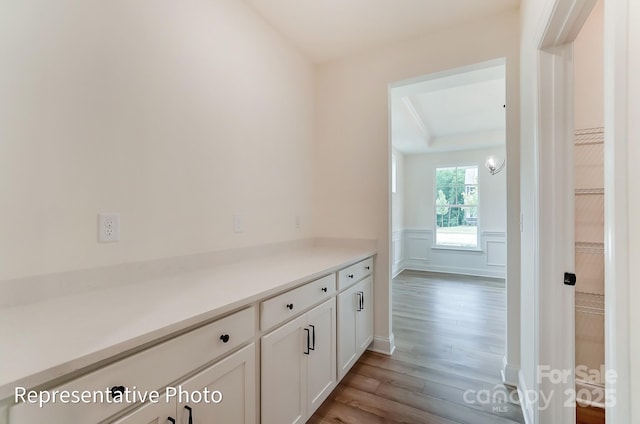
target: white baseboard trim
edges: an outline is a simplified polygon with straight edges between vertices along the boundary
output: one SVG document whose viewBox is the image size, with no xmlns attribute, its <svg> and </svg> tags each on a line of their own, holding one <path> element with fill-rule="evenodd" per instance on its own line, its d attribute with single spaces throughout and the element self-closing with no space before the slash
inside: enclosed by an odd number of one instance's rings
<svg viewBox="0 0 640 424">
<path fill-rule="evenodd" d="M 409 261 L 406 261 L 404 269 L 408 270 L 423 271 L 456 274 L 472 276 L 495 278 L 505 279 L 505 274 L 504 270 L 491 270 L 471 268 L 464 268 L 430 264 L 420 264 Z"/>
<path fill-rule="evenodd" d="M 401 272 L 405 270 L 404 261 L 402 261 L 398 267 L 393 269 L 392 275 L 392 279 L 398 276 Z"/>
<path fill-rule="evenodd" d="M 380 353 L 388 355 L 392 355 L 395 349 L 395 339 L 393 333 L 389 336 L 391 337 L 387 338 L 376 336 L 374 337 L 372 345 L 369 348 L 369 350 Z"/>
<path fill-rule="evenodd" d="M 605 401 L 605 388 L 603 384 L 598 384 L 576 379 L 576 402 L 584 406 L 590 406 L 605 409 L 604 399 Z"/>
<path fill-rule="evenodd" d="M 518 374 L 518 390 L 520 401 L 521 406 L 525 424 L 534 424 L 534 413 L 533 406 L 530 402 L 530 397 L 526 395 L 529 391 L 526 384 L 522 371 L 520 370 Z"/>
<path fill-rule="evenodd" d="M 519 383 L 519 371 L 520 371 L 519 367 L 516 367 L 509 364 L 506 356 L 503 356 L 503 367 L 501 371 L 502 379 L 503 383 L 511 386 L 518 387 Z"/>
</svg>

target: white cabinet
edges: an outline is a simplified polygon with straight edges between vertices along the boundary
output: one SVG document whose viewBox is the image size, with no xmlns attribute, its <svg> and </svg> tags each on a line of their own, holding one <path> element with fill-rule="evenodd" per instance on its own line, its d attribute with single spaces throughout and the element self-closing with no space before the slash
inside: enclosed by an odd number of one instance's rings
<svg viewBox="0 0 640 424">
<path fill-rule="evenodd" d="M 373 339 L 373 314 L 372 291 L 372 277 L 369 276 L 338 295 L 338 379 L 342 379 Z"/>
<path fill-rule="evenodd" d="M 310 416 L 324 401 L 336 385 L 336 305 L 335 298 L 310 311 L 307 315 L 310 329 L 311 345 L 312 349 L 307 357 L 307 412 Z"/>
<path fill-rule="evenodd" d="M 195 423 L 220 423 L 251 424 L 256 422 L 255 403 L 256 390 L 255 383 L 255 344 L 251 344 L 201 372 L 189 379 L 170 388 L 171 392 L 164 392 L 156 403 L 148 403 L 130 414 L 118 420 L 113 424 L 189 424 L 189 417 Z"/>
<path fill-rule="evenodd" d="M 171 424 L 176 422 L 176 401 L 166 402 L 163 396 L 158 403 L 149 403 L 139 408 L 132 413 L 112 423 L 114 424 Z"/>
<path fill-rule="evenodd" d="M 286 424 L 303 423 L 327 397 L 336 384 L 336 305 L 334 297 L 317 307 L 262 337 L 261 350 L 261 406 L 262 424 Z"/>
<path fill-rule="evenodd" d="M 179 399 L 177 415 L 179 424 L 189 424 L 189 417 L 191 413 L 194 423 L 221 423 L 250 424 L 256 422 L 256 393 L 255 344 L 251 344 L 180 384 L 178 389 L 190 394 L 191 399 Z"/>
<path fill-rule="evenodd" d="M 52 402 L 42 407 L 26 402 L 8 403 L 0 413 L 9 424 L 29 424 L 43 422 L 58 422 L 68 424 L 108 422 L 118 424 L 189 424 L 189 417 L 193 423 L 274 424 L 303 424 L 323 402 L 373 339 L 373 258 L 360 258 L 337 271 L 337 265 L 315 273 L 308 282 L 263 298 L 248 300 L 240 309 L 213 321 L 204 322 L 172 337 L 164 338 L 149 346 L 140 346 L 128 354 L 124 352 L 103 365 L 90 367 L 89 371 L 65 380 L 60 379 L 47 386 L 47 392 L 104 393 L 104 400 L 72 404 Z M 134 391 L 139 394 L 159 391 L 160 397 L 153 402 L 141 403 L 139 396 L 132 401 L 112 402 Z M 258 372 L 261 378 L 260 387 L 256 387 Z M 182 394 L 182 398 L 175 397 L 175 391 Z M 258 338 L 261 342 L 258 354 Z"/>
<path fill-rule="evenodd" d="M 179 380 L 254 338 L 256 329 L 255 322 L 255 307 L 250 307 L 173 338 L 56 387 L 51 391 L 74 393 L 93 392 L 105 392 L 105 388 L 118 388 L 132 392 L 141 393 L 164 390 L 168 384 Z M 131 401 L 113 402 L 113 395 L 107 393 L 96 401 L 71 403 L 51 402 L 41 407 L 37 404 L 21 402 L 9 409 L 9 423 L 14 424 L 30 424 L 40 422 L 58 422 L 68 424 L 93 423 L 100 422 L 123 411 L 137 402 L 138 397 L 128 396 Z"/>
<path fill-rule="evenodd" d="M 265 301 L 261 303 L 260 316 L 261 323 L 260 328 L 264 331 L 297 315 L 304 310 L 321 301 L 335 295 L 336 287 L 336 278 L 335 274 L 330 274 L 324 277 L 306 284 Z"/>
</svg>

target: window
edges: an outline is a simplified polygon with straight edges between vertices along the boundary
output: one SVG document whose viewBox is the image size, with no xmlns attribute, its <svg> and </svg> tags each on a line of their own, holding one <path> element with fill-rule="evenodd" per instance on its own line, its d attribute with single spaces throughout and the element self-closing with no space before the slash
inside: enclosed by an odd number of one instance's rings
<svg viewBox="0 0 640 424">
<path fill-rule="evenodd" d="M 478 235 L 477 231 L 478 219 L 478 166 L 464 166 L 458 167 L 436 168 L 435 214 L 436 220 L 436 246 L 466 248 L 478 248 Z"/>
</svg>

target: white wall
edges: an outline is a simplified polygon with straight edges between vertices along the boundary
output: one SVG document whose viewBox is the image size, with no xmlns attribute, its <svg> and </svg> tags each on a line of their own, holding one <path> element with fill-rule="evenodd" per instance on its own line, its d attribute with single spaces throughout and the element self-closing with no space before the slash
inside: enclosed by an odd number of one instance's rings
<svg viewBox="0 0 640 424">
<path fill-rule="evenodd" d="M 638 118 L 640 114 L 640 64 L 640 26 L 634 23 L 640 22 L 640 5 L 638 1 L 629 0 L 628 69 L 628 112 L 626 117 L 628 130 L 628 182 L 640 182 L 640 122 Z M 637 335 L 637 330 L 640 326 L 640 285 L 637 278 L 640 274 L 640 247 L 640 219 L 630 219 L 628 232 L 629 236 L 629 250 L 628 257 L 631 258 L 628 275 L 633 277 L 629 282 L 630 295 L 628 299 L 630 314 L 629 330 L 630 344 L 630 373 L 631 389 L 628 397 L 635 400 L 631 405 L 631 422 L 640 424 L 640 403 L 636 401 L 640 396 L 640 339 Z M 628 187 L 628 217 L 640 217 L 640 192 L 636 184 L 630 183 Z"/>
<path fill-rule="evenodd" d="M 603 35 L 604 27 L 604 0 L 599 0 L 575 40 L 574 48 L 574 124 L 576 129 L 604 127 L 604 41 Z"/>
<path fill-rule="evenodd" d="M 395 159 L 396 169 L 396 191 L 391 193 L 392 208 L 391 212 L 392 222 L 391 247 L 391 259 L 392 277 L 402 271 L 404 264 L 404 240 L 403 236 L 405 208 L 405 155 L 396 149 L 392 147 L 392 155 Z"/>
<path fill-rule="evenodd" d="M 381 49 L 319 66 L 317 82 L 317 137 L 315 185 L 314 222 L 316 233 L 323 236 L 370 238 L 379 240 L 375 287 L 375 334 L 380 347 L 391 340 L 390 300 L 390 255 L 389 248 L 391 235 L 389 173 L 388 88 L 394 82 L 502 57 L 506 57 L 507 79 L 507 134 L 511 181 L 517 186 L 519 156 L 518 151 L 519 117 L 518 84 L 518 13 L 514 11 L 453 27 Z M 513 282 L 513 294 L 517 291 L 519 271 L 518 211 L 519 197 L 518 187 L 509 186 L 509 233 L 515 239 L 510 248 L 509 280 Z"/>
<path fill-rule="evenodd" d="M 231 0 L 158 0 L 93 2 L 32 0 L 2 3 L 0 16 L 0 216 L 0 279 L 238 247 L 311 236 L 312 181 L 314 129 L 314 68 L 241 1 Z M 121 242 L 97 245 L 97 212 L 121 212 Z M 242 213 L 246 228 L 243 234 L 232 233 L 232 212 Z M 295 229 L 295 216 L 300 214 L 302 229 Z"/>
<path fill-rule="evenodd" d="M 405 211 L 405 155 L 401 152 L 394 148 L 392 150 L 392 154 L 395 158 L 396 166 L 396 189 L 395 193 L 392 193 L 392 230 L 395 231 L 404 229 Z"/>
<path fill-rule="evenodd" d="M 521 15 L 521 64 L 520 84 L 521 90 L 521 134 L 520 191 L 522 218 L 521 249 L 521 308 L 521 369 L 519 386 L 521 390 L 534 392 L 538 389 L 536 367 L 538 360 L 538 313 L 536 303 L 538 298 L 537 277 L 538 273 L 537 266 L 538 262 L 536 244 L 537 240 L 535 228 L 537 216 L 537 188 L 535 164 L 536 153 L 535 144 L 535 135 L 537 131 L 537 79 L 536 70 L 538 66 L 537 59 L 537 43 L 536 34 L 542 24 L 542 15 L 544 10 L 549 8 L 551 1 L 523 0 L 520 7 Z M 527 423 L 537 422 L 537 410 L 528 408 L 527 402 L 523 402 L 524 412 Z"/>
<path fill-rule="evenodd" d="M 489 174 L 484 165 L 487 156 L 492 154 L 504 159 L 506 153 L 504 148 L 491 148 L 441 153 L 410 155 L 405 156 L 405 237 L 406 267 L 410 269 L 460 273 L 492 277 L 505 277 L 506 263 L 506 218 L 507 212 L 506 171 L 493 176 Z M 476 165 L 479 169 L 478 181 L 479 189 L 479 252 L 433 249 L 435 233 L 435 212 L 434 207 L 435 171 L 437 167 L 455 166 L 456 165 Z"/>
<path fill-rule="evenodd" d="M 621 311 L 629 314 L 628 322 L 615 321 L 625 315 L 618 315 L 615 319 L 606 321 L 609 331 L 614 324 L 617 328 L 616 335 L 608 334 L 611 349 L 607 353 L 612 355 L 620 341 L 629 345 L 629 351 L 618 354 L 615 360 L 619 362 L 628 354 L 629 368 L 628 376 L 623 374 L 621 388 L 628 382 L 629 390 L 625 397 L 625 407 L 629 408 L 629 423 L 640 424 L 640 340 L 638 329 L 640 325 L 640 279 L 640 218 L 640 192 L 636 183 L 640 180 L 640 73 L 640 25 L 640 2 L 633 0 L 615 2 L 605 1 L 605 44 L 608 49 L 613 39 L 618 42 L 624 39 L 626 43 L 626 50 L 614 52 L 605 50 L 605 67 L 614 65 L 614 69 L 609 69 L 609 79 L 605 83 L 608 89 L 621 87 L 625 89 L 616 91 L 615 103 L 610 100 L 605 106 L 606 127 L 611 125 L 614 118 L 620 126 L 613 139 L 608 140 L 607 154 L 611 155 L 614 142 L 618 146 L 615 159 L 610 156 L 605 158 L 605 166 L 620 163 L 626 159 L 626 175 L 621 172 L 616 173 L 617 166 L 609 172 L 610 181 L 626 181 L 626 204 L 618 197 L 609 197 L 613 201 L 607 204 L 609 218 L 616 221 L 609 226 L 607 237 L 626 234 L 628 252 L 623 260 L 617 261 L 614 255 L 609 264 L 610 268 L 627 262 L 628 271 L 617 275 L 626 276 L 624 281 L 615 280 L 615 287 L 607 281 L 606 297 L 616 292 L 615 304 L 606 299 L 608 308 L 617 308 L 614 312 Z M 614 16 L 619 20 L 626 19 L 625 30 L 608 16 Z M 620 86 L 616 83 L 623 74 L 627 78 Z M 614 422 L 612 418 L 608 411 L 607 418 L 608 422 Z M 611 211 L 612 202 L 616 204 L 617 210 Z M 626 107 L 626 114 L 619 114 Z M 619 413 L 616 418 L 626 416 Z M 607 361 L 611 363 L 611 357 Z"/>
</svg>

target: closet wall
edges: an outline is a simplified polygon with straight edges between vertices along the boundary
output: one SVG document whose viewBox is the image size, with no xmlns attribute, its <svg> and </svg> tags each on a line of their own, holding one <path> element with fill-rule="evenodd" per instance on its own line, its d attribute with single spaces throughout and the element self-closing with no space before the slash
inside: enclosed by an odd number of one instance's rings
<svg viewBox="0 0 640 424">
<path fill-rule="evenodd" d="M 603 162 L 604 158 L 604 127 L 603 22 L 603 1 L 600 0 L 594 9 L 575 43 L 574 55 L 575 63 L 575 136 L 574 140 L 575 178 L 575 259 L 578 281 L 576 288 L 576 366 L 585 366 L 590 370 L 600 370 L 604 363 L 604 184 Z M 581 377 L 578 373 L 576 381 L 578 392 L 578 397 L 598 406 L 598 392 L 604 388 L 604 382 L 601 378 L 591 379 Z"/>
</svg>

